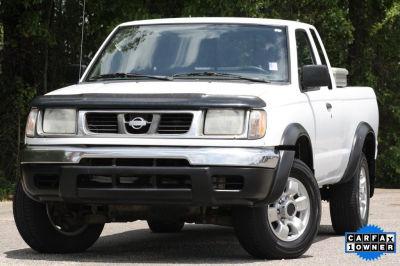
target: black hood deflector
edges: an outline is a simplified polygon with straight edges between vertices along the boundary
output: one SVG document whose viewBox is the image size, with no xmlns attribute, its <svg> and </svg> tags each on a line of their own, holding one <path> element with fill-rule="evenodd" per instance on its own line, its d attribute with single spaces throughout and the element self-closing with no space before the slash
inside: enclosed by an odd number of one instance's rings
<svg viewBox="0 0 400 266">
<path fill-rule="evenodd" d="M 217 108 L 242 108 L 246 109 L 257 108 L 262 108 L 266 106 L 265 102 L 258 97 L 254 96 L 211 95 L 193 93 L 195 94 L 89 94 L 67 95 L 48 95 L 36 97 L 31 103 L 31 107 L 43 108 L 56 107 L 62 107 L 82 109 L 121 109 L 125 108 L 130 109 L 194 109 Z"/>
</svg>

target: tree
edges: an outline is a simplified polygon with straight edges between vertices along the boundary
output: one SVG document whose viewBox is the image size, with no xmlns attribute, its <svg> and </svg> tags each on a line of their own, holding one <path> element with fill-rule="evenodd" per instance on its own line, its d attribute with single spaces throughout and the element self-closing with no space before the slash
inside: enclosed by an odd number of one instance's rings
<svg viewBox="0 0 400 266">
<path fill-rule="evenodd" d="M 250 0 L 246 1 L 232 0 L 134 0 L 107 1 L 103 0 L 86 0 L 86 18 L 84 22 L 85 29 L 83 53 L 84 63 L 88 63 L 102 42 L 112 29 L 121 22 L 135 20 L 154 18 L 192 16 L 229 16 L 262 17 L 298 20 L 316 25 L 325 44 L 332 65 L 350 69 L 350 84 L 372 86 L 376 91 L 382 116 L 379 140 L 378 173 L 378 181 L 380 185 L 400 186 L 400 157 L 400 103 L 398 89 L 400 82 L 400 36 L 400 0 L 354 0 L 297 0 Z M 67 85 L 68 81 L 66 73 L 70 72 L 70 65 L 79 63 L 83 0 L 0 0 L 0 68 L 0 97 L 2 98 L 0 124 L 0 187 L 12 182 L 19 176 L 20 149 L 23 144 L 25 119 L 29 110 L 29 102 L 33 97 Z"/>
</svg>

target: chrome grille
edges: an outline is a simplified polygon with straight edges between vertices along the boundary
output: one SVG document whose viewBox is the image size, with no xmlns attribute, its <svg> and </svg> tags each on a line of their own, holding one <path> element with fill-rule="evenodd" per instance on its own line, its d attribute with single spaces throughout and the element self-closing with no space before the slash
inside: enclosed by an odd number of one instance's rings
<svg viewBox="0 0 400 266">
<path fill-rule="evenodd" d="M 118 133 L 118 114 L 116 113 L 87 113 L 86 116 L 86 121 L 88 130 L 93 133 L 114 134 Z"/>
<path fill-rule="evenodd" d="M 161 116 L 157 131 L 160 134 L 183 134 L 188 132 L 191 126 L 193 118 L 193 114 L 183 113 L 164 113 L 166 114 L 161 114 Z"/>
<path fill-rule="evenodd" d="M 151 136 L 158 135 L 170 135 L 185 134 L 191 132 L 192 124 L 195 112 L 191 111 L 125 111 L 109 110 L 111 111 L 85 111 L 83 116 L 85 128 L 84 132 L 102 135 L 111 135 L 111 134 L 144 136 L 151 135 Z M 199 115 L 202 113 L 195 113 Z"/>
</svg>

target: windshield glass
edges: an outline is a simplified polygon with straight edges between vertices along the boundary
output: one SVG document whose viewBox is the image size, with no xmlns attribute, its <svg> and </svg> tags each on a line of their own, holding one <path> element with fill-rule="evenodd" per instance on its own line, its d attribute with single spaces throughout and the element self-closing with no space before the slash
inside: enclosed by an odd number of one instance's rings
<svg viewBox="0 0 400 266">
<path fill-rule="evenodd" d="M 254 78 L 275 82 L 288 82 L 288 57 L 286 28 L 273 26 L 224 24 L 169 24 L 162 25 L 125 26 L 118 30 L 107 44 L 91 69 L 87 81 L 103 75 L 119 73 L 130 73 L 157 76 L 175 76 L 175 78 L 191 78 L 196 77 L 196 73 L 222 73 L 238 75 L 245 77 Z M 226 75 L 202 75 L 201 78 L 230 78 Z M 141 78 L 137 74 L 135 78 Z M 121 77 L 123 75 L 113 75 Z"/>
</svg>

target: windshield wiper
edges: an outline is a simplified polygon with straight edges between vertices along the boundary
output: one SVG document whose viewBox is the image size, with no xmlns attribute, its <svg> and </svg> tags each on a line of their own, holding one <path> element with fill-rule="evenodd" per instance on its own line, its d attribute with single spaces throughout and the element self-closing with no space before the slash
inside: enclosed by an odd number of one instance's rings
<svg viewBox="0 0 400 266">
<path fill-rule="evenodd" d="M 169 76 L 165 76 L 151 75 L 136 73 L 110 73 L 108 74 L 103 74 L 91 77 L 88 79 L 89 81 L 93 80 L 108 79 L 131 79 L 144 78 L 153 79 L 170 81 L 174 79 L 173 78 Z"/>
<path fill-rule="evenodd" d="M 173 78 L 180 77 L 221 77 L 229 79 L 236 79 L 252 81 L 257 82 L 270 83 L 270 81 L 268 80 L 258 78 L 254 78 L 245 76 L 228 73 L 218 72 L 210 72 L 206 71 L 204 72 L 195 72 L 181 73 L 175 74 L 172 76 Z"/>
</svg>

